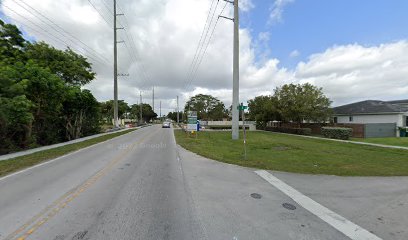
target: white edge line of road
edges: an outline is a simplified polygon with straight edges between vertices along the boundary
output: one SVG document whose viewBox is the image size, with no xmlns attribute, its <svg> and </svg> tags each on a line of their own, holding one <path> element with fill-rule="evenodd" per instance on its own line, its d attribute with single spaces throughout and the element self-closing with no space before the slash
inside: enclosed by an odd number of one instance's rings
<svg viewBox="0 0 408 240">
<path fill-rule="evenodd" d="M 258 175 L 282 192 L 288 196 L 296 202 L 301 206 L 327 223 L 348 237 L 353 240 L 383 240 L 365 229 L 359 226 L 336 213 L 316 202 L 285 183 L 268 172 L 264 170 L 254 171 Z"/>
<path fill-rule="evenodd" d="M 6 179 L 14 176 L 31 170 L 42 166 L 59 160 L 66 157 L 77 153 L 82 151 L 99 145 L 105 143 L 109 142 L 117 138 L 118 137 L 124 136 L 128 134 L 135 132 L 133 131 L 130 132 L 113 138 L 112 138 L 96 144 L 88 146 L 89 147 L 82 148 L 73 152 L 68 153 L 59 157 L 53 159 L 24 169 L 10 174 L 2 177 L 0 177 L 0 181 L 2 181 Z"/>
</svg>

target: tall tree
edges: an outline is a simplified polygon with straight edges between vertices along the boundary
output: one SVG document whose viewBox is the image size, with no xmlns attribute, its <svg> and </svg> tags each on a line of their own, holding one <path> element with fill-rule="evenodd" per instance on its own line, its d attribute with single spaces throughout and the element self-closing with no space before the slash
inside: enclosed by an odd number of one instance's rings
<svg viewBox="0 0 408 240">
<path fill-rule="evenodd" d="M 272 96 L 258 96 L 248 101 L 249 112 L 249 116 L 251 120 L 255 120 L 258 128 L 262 128 L 266 127 L 267 122 L 270 121 L 276 120 L 280 121 L 281 120 L 281 116 L 278 109 L 278 103 L 276 97 Z"/>
<path fill-rule="evenodd" d="M 59 77 L 66 83 L 70 85 L 79 86 L 85 85 L 91 81 L 95 78 L 95 74 L 92 70 L 91 65 L 86 58 L 76 53 L 69 48 L 64 51 L 56 49 L 53 47 L 43 42 L 32 44 L 28 44 L 26 54 L 28 59 L 34 60 L 38 65 L 45 68 L 49 68 L 51 72 L 55 74 Z"/>
<path fill-rule="evenodd" d="M 78 88 L 94 79 L 95 75 L 92 71 L 91 66 L 84 57 L 69 49 L 64 51 L 56 49 L 44 43 L 28 43 L 15 25 L 7 24 L 0 20 L 0 154 L 36 145 L 46 145 L 99 132 L 99 105 L 96 100 L 88 90 L 82 90 Z M 71 134 L 66 134 L 67 130 Z"/>
<path fill-rule="evenodd" d="M 101 120 L 106 123 L 109 124 L 113 124 L 112 121 L 113 117 L 114 119 L 114 113 L 113 102 L 112 100 L 110 101 L 102 102 L 100 103 L 101 115 Z"/>
<path fill-rule="evenodd" d="M 298 123 L 302 123 L 303 121 L 322 122 L 327 121 L 331 113 L 330 107 L 331 101 L 324 94 L 321 88 L 316 87 L 308 83 L 302 85 L 298 84 L 289 84 L 285 85 L 280 88 L 275 88 L 275 95 L 278 105 L 279 112 L 285 121 L 290 121 Z"/>
<path fill-rule="evenodd" d="M 32 112 L 34 117 L 33 129 L 36 135 L 37 143 L 41 145 L 46 145 L 56 143 L 63 140 L 62 133 L 61 135 L 62 129 L 60 125 L 60 114 L 63 106 L 62 103 L 65 97 L 65 89 L 64 82 L 59 78 L 48 70 L 40 67 L 32 61 L 29 61 L 20 71 L 22 79 L 27 80 L 26 96 L 33 104 L 33 108 Z"/>
<path fill-rule="evenodd" d="M 23 50 L 26 44 L 26 42 L 22 35 L 21 31 L 14 25 L 5 23 L 0 19 L 0 61 L 5 62 L 9 64 L 13 64 L 21 60 L 22 56 Z"/>
<path fill-rule="evenodd" d="M 210 95 L 199 94 L 190 98 L 187 102 L 185 106 L 185 112 L 190 111 L 197 111 L 197 115 L 199 119 L 204 120 L 222 120 L 225 116 L 226 111 L 225 110 L 225 105 L 218 99 Z"/>
<path fill-rule="evenodd" d="M 101 110 L 102 118 L 104 118 L 107 123 L 112 124 L 112 120 L 114 116 L 113 112 L 114 110 L 114 102 L 113 100 L 109 100 L 100 104 Z M 130 113 L 131 109 L 128 104 L 123 100 L 118 100 L 118 116 L 120 119 L 124 119 L 128 118 L 128 114 Z"/>
<path fill-rule="evenodd" d="M 158 115 L 155 113 L 150 105 L 144 103 L 142 106 L 142 115 L 143 121 L 148 122 L 149 122 L 153 119 L 155 119 Z M 130 109 L 130 116 L 135 119 L 140 119 L 140 105 L 138 104 L 133 104 Z"/>
<path fill-rule="evenodd" d="M 168 118 L 174 121 L 177 121 L 177 112 L 170 112 L 167 114 L 167 118 Z M 179 112 L 179 121 L 182 122 L 184 117 L 184 113 L 183 112 Z"/>
<path fill-rule="evenodd" d="M 76 139 L 80 137 L 92 134 L 99 132 L 100 108 L 99 104 L 89 90 L 82 90 L 78 87 L 67 87 L 66 91 L 66 95 L 65 99 L 63 103 L 63 109 L 62 114 L 64 121 L 64 125 L 66 134 L 66 138 L 69 140 Z"/>
<path fill-rule="evenodd" d="M 33 104 L 25 95 L 25 90 L 27 86 L 27 81 L 21 81 L 19 77 L 19 71 L 12 66 L 8 66 L 4 64 L 0 63 L 0 155 L 17 149 L 27 147 L 32 142 L 31 135 L 31 127 L 33 120 L 33 115 L 31 111 Z"/>
</svg>

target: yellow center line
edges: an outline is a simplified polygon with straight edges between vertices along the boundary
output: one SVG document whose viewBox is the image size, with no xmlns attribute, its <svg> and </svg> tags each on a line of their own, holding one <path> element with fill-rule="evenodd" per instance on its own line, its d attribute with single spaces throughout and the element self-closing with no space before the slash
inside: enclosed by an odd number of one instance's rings
<svg viewBox="0 0 408 240">
<path fill-rule="evenodd" d="M 159 129 L 150 134 L 146 137 L 132 144 L 130 148 L 126 149 L 122 154 L 115 158 L 102 169 L 95 174 L 91 177 L 84 183 L 78 187 L 66 193 L 61 197 L 54 202 L 15 231 L 3 240 L 10 240 L 14 238 L 21 233 L 30 226 L 32 226 L 32 228 L 21 235 L 17 240 L 24 240 L 33 233 L 41 226 L 47 222 L 58 213 L 61 209 L 65 208 L 68 204 L 76 198 L 83 192 L 95 183 L 109 172 L 119 162 L 127 155 L 128 155 L 133 148 L 137 145 L 151 138 Z M 47 215 L 44 217 L 42 216 Z"/>
</svg>

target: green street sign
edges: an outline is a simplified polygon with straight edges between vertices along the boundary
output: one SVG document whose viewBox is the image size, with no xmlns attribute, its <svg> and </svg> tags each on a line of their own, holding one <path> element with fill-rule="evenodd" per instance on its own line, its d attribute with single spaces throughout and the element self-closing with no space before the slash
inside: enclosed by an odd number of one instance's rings
<svg viewBox="0 0 408 240">
<path fill-rule="evenodd" d="M 248 109 L 248 106 L 238 105 L 240 106 L 237 106 L 238 111 L 239 110 L 243 110 Z"/>
</svg>

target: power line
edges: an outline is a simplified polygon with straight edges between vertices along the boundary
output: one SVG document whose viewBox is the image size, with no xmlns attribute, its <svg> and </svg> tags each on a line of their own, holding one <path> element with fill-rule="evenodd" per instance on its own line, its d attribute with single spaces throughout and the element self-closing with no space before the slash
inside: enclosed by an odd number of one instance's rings
<svg viewBox="0 0 408 240">
<path fill-rule="evenodd" d="M 107 0 L 101 0 L 102 3 L 110 14 L 113 15 L 113 11 L 110 9 L 109 4 L 105 1 Z M 117 23 L 120 27 L 124 27 L 120 20 L 117 19 Z M 122 7 L 121 9 L 118 3 L 117 4 L 117 8 L 123 13 L 124 11 L 122 9 Z"/>
<path fill-rule="evenodd" d="M 216 28 L 219 21 L 219 19 L 218 17 L 215 23 L 211 33 L 208 41 L 204 49 L 204 51 L 202 55 L 201 56 L 200 60 L 198 62 L 189 82 L 186 86 L 186 90 L 188 90 L 188 89 L 192 83 L 195 78 L 196 78 L 199 67 L 201 64 L 206 54 L 208 47 L 210 44 Z M 228 3 L 228 1 L 224 6 L 220 13 L 220 15 L 223 13 Z"/>
<path fill-rule="evenodd" d="M 126 30 L 126 27 L 125 29 L 125 33 L 127 38 L 131 44 L 132 45 L 130 45 L 133 51 L 132 52 L 135 58 L 135 64 L 139 58 L 142 67 L 141 68 L 141 71 L 145 78 L 145 80 L 141 87 L 145 86 L 148 80 L 151 80 L 150 76 L 147 73 L 145 69 L 146 69 L 141 58 L 136 50 L 136 46 L 135 42 L 131 33 Z M 129 25 L 126 16 L 124 14 L 124 17 L 127 28 L 130 28 L 128 27 Z M 140 66 L 136 65 L 139 67 L 140 67 Z M 129 30 L 130 32 L 130 29 Z"/>
<path fill-rule="evenodd" d="M 95 10 L 102 18 L 111 29 L 111 27 L 109 22 L 102 14 L 91 1 L 92 0 L 88 0 L 89 3 Z"/>
<path fill-rule="evenodd" d="M 122 26 L 124 26 L 124 32 L 126 37 L 130 44 L 125 46 L 128 48 L 129 52 L 129 54 L 135 63 L 136 67 L 138 68 L 141 73 L 143 79 L 142 80 L 142 84 L 138 87 L 141 89 L 147 86 L 149 80 L 151 83 L 151 76 L 147 73 L 146 69 L 147 69 L 142 60 L 142 59 L 138 53 L 134 39 L 132 33 L 131 35 L 129 24 L 126 15 L 123 15 L 123 21 L 124 19 Z M 122 9 L 118 3 L 118 8 L 123 12 L 124 12 Z M 139 67 L 138 60 L 140 61 L 140 65 Z M 129 48 L 128 47 L 132 48 L 129 50 Z M 101 1 L 106 1 L 104 0 L 103 0 Z"/>
<path fill-rule="evenodd" d="M 66 42 L 66 41 L 48 31 L 44 28 L 39 25 L 26 17 L 23 15 L 17 12 L 13 9 L 8 6 L 9 5 L 3 4 L 3 6 L 10 10 L 10 11 L 24 19 L 36 27 L 42 30 L 43 32 L 37 31 L 39 30 L 35 30 L 32 28 L 30 28 L 37 32 L 42 33 L 45 37 L 44 31 L 46 33 L 55 40 L 59 41 L 59 42 L 68 47 L 71 45 Z M 102 65 L 106 64 L 89 55 L 87 57 L 95 61 L 96 62 L 101 63 Z M 10 17 L 12 19 L 17 22 L 19 22 L 15 19 Z M 19 24 L 28 26 L 27 25 L 20 22 L 21 23 Z"/>
<path fill-rule="evenodd" d="M 206 32 L 204 38 L 204 39 L 201 46 L 199 50 L 199 53 L 197 57 L 197 59 L 202 52 L 203 48 L 204 45 L 211 27 L 212 21 L 213 23 L 214 18 L 219 2 L 219 0 L 217 0 L 217 3 L 214 9 L 214 11 L 212 15 L 211 19 Z M 193 64 L 193 67 L 192 71 L 193 71 L 195 66 Z M 196 59 L 195 65 L 197 65 L 197 61 Z"/>
<path fill-rule="evenodd" d="M 23 23 L 20 21 L 12 17 L 8 16 L 6 17 L 10 19 L 11 19 L 15 22 L 18 23 L 23 26 L 27 29 L 30 29 L 35 32 L 41 34 L 39 35 L 47 36 L 51 37 L 57 42 L 62 43 L 66 47 L 70 45 L 66 43 L 66 42 L 55 36 L 51 34 L 40 26 L 28 19 L 16 12 L 12 9 L 7 6 L 8 5 L 2 5 L 17 15 L 24 18 L 25 19 L 30 23 L 36 27 L 44 31 L 40 31 L 31 26 L 29 26 L 25 23 Z M 45 34 L 43 33 L 46 32 L 47 34 Z"/>
<path fill-rule="evenodd" d="M 197 57 L 200 55 L 202 47 L 206 39 L 206 38 L 203 39 L 204 34 L 206 31 L 206 36 L 213 20 L 214 14 L 218 5 L 219 1 L 220 0 L 217 0 L 217 5 L 214 9 L 214 12 L 212 16 L 210 24 L 209 25 L 208 23 L 208 19 L 209 21 L 210 17 L 215 0 L 212 0 L 212 2 L 210 6 L 210 8 L 207 15 L 206 21 L 201 34 L 200 39 L 197 46 L 193 59 L 188 70 L 187 77 L 187 82 L 188 82 L 190 78 L 197 60 Z M 207 25 L 207 23 L 208 24 L 208 28 Z M 207 28 L 207 32 L 206 30 Z"/>
<path fill-rule="evenodd" d="M 147 72 L 146 73 L 146 68 L 142 60 L 138 55 L 136 50 L 135 48 L 135 44 L 132 35 L 125 30 L 125 33 L 127 38 L 131 44 L 130 46 L 132 49 L 132 50 L 128 52 L 131 52 L 134 58 L 134 63 L 135 61 L 136 66 L 142 74 L 144 79 L 143 78 L 143 82 L 140 87 L 141 88 L 146 87 L 148 81 L 151 81 L 151 79 Z M 138 65 L 138 59 L 140 62 L 141 66 Z"/>
<path fill-rule="evenodd" d="M 109 60 L 108 60 L 102 55 L 96 51 L 91 47 L 70 33 L 50 19 L 42 13 L 22 0 L 18 0 L 22 3 L 31 9 L 36 13 L 42 17 L 50 22 L 52 24 L 50 24 L 46 22 L 26 8 L 20 4 L 16 2 L 14 2 L 32 15 L 44 23 L 49 26 L 64 37 L 68 38 L 72 43 L 76 44 L 81 47 L 85 49 L 84 50 L 88 52 L 88 53 L 93 52 L 94 56 L 98 57 L 104 61 L 109 64 Z M 72 39 L 76 40 L 77 42 L 73 41 Z"/>
<path fill-rule="evenodd" d="M 129 48 L 128 43 L 127 45 L 125 41 L 124 44 L 128 51 L 126 52 L 128 52 L 131 59 L 131 61 L 135 62 L 136 63 L 137 61 L 132 53 L 133 51 Z M 143 76 L 139 74 L 139 77 L 143 80 L 141 81 L 146 81 L 146 77 L 145 75 Z M 139 67 L 138 65 L 135 66 Z M 140 71 L 140 72 L 144 73 L 141 71 Z M 142 79 L 143 78 L 145 79 Z"/>
</svg>

